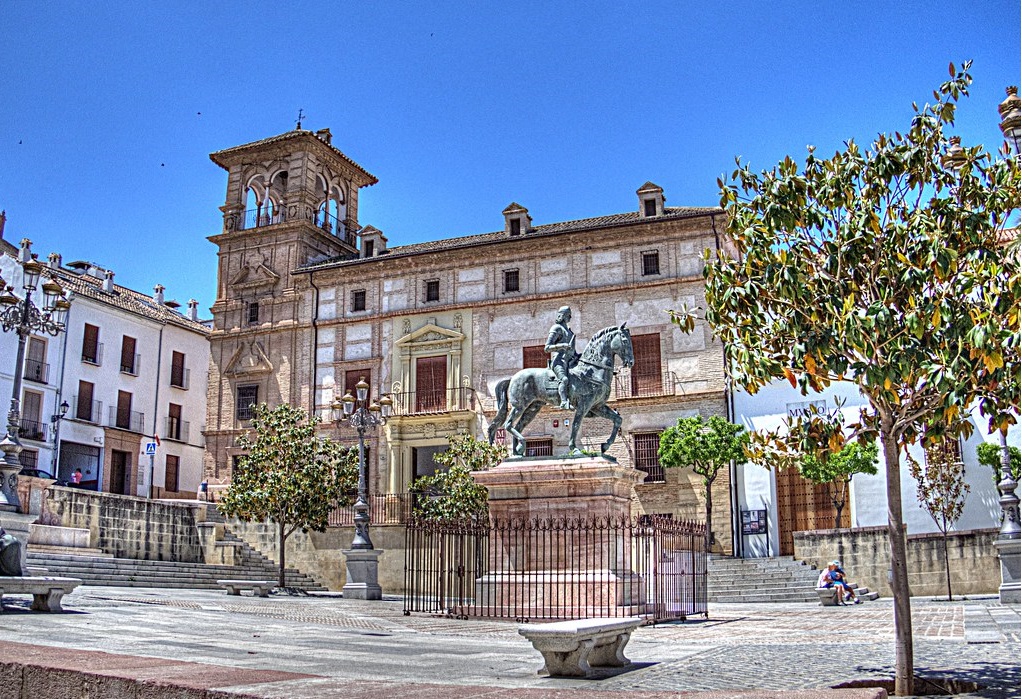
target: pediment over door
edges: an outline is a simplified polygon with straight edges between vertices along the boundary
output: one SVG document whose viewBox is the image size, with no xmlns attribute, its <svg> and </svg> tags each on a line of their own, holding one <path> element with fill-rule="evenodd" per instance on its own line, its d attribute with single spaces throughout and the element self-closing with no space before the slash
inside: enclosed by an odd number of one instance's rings
<svg viewBox="0 0 1022 699">
<path fill-rule="evenodd" d="M 434 324 L 428 324 L 402 337 L 395 342 L 396 346 L 407 352 L 417 353 L 421 351 L 438 352 L 445 352 L 460 348 L 465 336 L 462 332 L 441 327 Z"/>
<path fill-rule="evenodd" d="M 236 351 L 228 363 L 224 371 L 225 376 L 235 377 L 260 375 L 273 372 L 273 366 L 259 341 L 250 341 L 242 344 Z"/>
<path fill-rule="evenodd" d="M 262 261 L 253 265 L 246 262 L 237 273 L 229 281 L 230 286 L 236 289 L 247 289 L 270 288 L 276 286 L 280 279 L 278 274 Z"/>
</svg>

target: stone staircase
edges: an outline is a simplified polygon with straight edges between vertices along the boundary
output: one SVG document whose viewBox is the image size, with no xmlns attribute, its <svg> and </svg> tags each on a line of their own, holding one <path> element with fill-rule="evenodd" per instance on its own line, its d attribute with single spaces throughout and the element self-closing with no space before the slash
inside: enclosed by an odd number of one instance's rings
<svg viewBox="0 0 1022 699">
<path fill-rule="evenodd" d="M 820 602 L 815 591 L 820 571 L 813 567 L 789 557 L 740 559 L 720 556 L 709 556 L 708 563 L 707 596 L 709 601 L 726 603 L 779 602 Z M 877 599 L 880 593 L 852 584 L 851 586 L 864 601 Z"/>
</svg>

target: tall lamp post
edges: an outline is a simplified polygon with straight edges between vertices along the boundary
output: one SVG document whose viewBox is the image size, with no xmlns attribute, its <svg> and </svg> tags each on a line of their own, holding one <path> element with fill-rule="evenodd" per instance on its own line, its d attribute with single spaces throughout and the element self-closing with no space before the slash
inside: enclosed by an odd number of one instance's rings
<svg viewBox="0 0 1022 699">
<path fill-rule="evenodd" d="M 38 286 L 44 267 L 30 252 L 30 240 L 24 239 L 18 261 L 21 267 L 23 299 L 16 296 L 14 287 L 0 279 L 0 325 L 4 332 L 15 332 L 18 337 L 18 348 L 15 362 L 14 379 L 10 410 L 8 414 L 7 434 L 0 443 L 4 456 L 0 469 L 3 480 L 0 493 L 8 506 L 19 507 L 16 489 L 17 475 L 21 469 L 20 454 L 22 447 L 18 437 L 20 426 L 20 399 L 25 351 L 28 336 L 33 333 L 46 333 L 54 337 L 64 330 L 70 303 L 64 296 L 64 290 L 51 278 L 42 285 L 43 304 L 41 308 L 34 303 L 32 297 Z"/>
<path fill-rule="evenodd" d="M 50 419 L 53 426 L 53 448 L 50 473 L 56 477 L 58 473 L 59 431 L 61 421 L 65 418 L 70 406 L 65 399 L 58 407 L 58 412 L 52 415 Z"/>
<path fill-rule="evenodd" d="M 1010 452 L 1008 447 L 1006 430 L 1000 432 L 1001 460 L 1001 478 L 997 486 L 1000 495 L 999 502 L 1002 512 L 1002 526 L 994 543 L 1000 557 L 1002 582 L 999 589 L 1000 602 L 1018 604 L 1022 599 L 1022 528 L 1020 524 L 1020 500 L 1015 491 L 1018 484 L 1012 476 L 1010 465 Z M 1022 109 L 1017 86 L 1010 86 L 1006 88 L 1007 98 L 997 107 L 1001 117 L 1000 128 L 1005 138 L 1012 145 L 1016 159 L 1020 156 L 1020 136 L 1022 132 Z"/>
<path fill-rule="evenodd" d="M 390 415 L 392 400 L 385 396 L 377 403 L 368 401 L 369 385 L 362 376 L 355 388 L 355 397 L 348 391 L 340 401 L 335 400 L 332 405 L 333 417 L 336 423 L 345 422 L 356 430 L 358 437 L 358 490 L 354 510 L 354 537 L 350 549 L 343 551 L 346 559 L 347 582 L 343 589 L 344 597 L 356 599 L 382 600 L 382 591 L 378 582 L 378 560 L 383 551 L 374 548 L 369 533 L 370 517 L 368 499 L 367 468 L 365 453 L 365 430 L 383 425 Z"/>
</svg>

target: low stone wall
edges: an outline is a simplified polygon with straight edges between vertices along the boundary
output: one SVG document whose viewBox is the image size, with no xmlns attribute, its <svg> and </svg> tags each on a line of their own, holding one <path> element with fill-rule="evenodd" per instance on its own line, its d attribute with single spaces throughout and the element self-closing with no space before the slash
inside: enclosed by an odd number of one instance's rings
<svg viewBox="0 0 1022 699">
<path fill-rule="evenodd" d="M 309 575 L 332 590 L 340 590 L 346 584 L 344 557 L 341 550 L 349 549 L 354 536 L 354 527 L 330 527 L 324 532 L 307 532 L 297 531 L 289 537 L 286 543 L 285 564 Z M 404 525 L 372 525 L 370 532 L 374 547 L 385 551 L 379 562 L 379 582 L 385 595 L 402 594 L 404 590 L 405 530 Z M 272 561 L 279 562 L 276 524 L 245 522 L 230 518 L 227 525 L 233 533 Z"/>
<path fill-rule="evenodd" d="M 840 560 L 851 581 L 889 596 L 888 572 L 890 565 L 889 543 L 886 526 L 861 528 L 821 530 L 793 533 L 795 557 L 823 569 L 831 560 Z M 953 595 L 997 594 L 1000 583 L 1000 569 L 996 551 L 992 544 L 999 531 L 993 528 L 950 533 L 948 537 L 948 555 Z M 913 596 L 939 596 L 947 594 L 947 588 L 942 535 L 929 533 L 908 535 L 907 540 L 907 563 L 910 591 Z"/>
<path fill-rule="evenodd" d="M 204 554 L 196 525 L 205 519 L 205 508 L 201 504 L 164 502 L 126 496 L 55 486 L 50 486 L 45 507 L 59 518 L 62 526 L 89 530 L 89 546 L 102 549 L 116 557 L 134 559 L 203 562 Z"/>
</svg>

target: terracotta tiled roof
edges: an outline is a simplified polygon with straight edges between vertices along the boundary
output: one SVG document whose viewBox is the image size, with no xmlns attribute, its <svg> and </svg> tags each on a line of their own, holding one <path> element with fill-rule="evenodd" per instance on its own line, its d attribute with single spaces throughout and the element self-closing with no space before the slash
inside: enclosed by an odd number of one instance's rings
<svg viewBox="0 0 1022 699">
<path fill-rule="evenodd" d="M 369 259 L 376 260 L 385 257 L 407 256 L 514 240 L 526 240 L 537 237 L 547 236 L 641 223 L 651 220 L 642 216 L 637 212 L 628 212 L 591 218 L 541 225 L 531 228 L 528 233 L 512 238 L 509 233 L 502 231 L 413 244 L 388 248 L 385 253 Z M 665 207 L 664 214 L 652 220 L 658 221 L 682 219 L 723 212 L 717 207 Z M 348 256 L 338 256 L 298 268 L 303 271 L 368 261 L 363 258 L 354 259 Z"/>
<path fill-rule="evenodd" d="M 368 185 L 376 184 L 379 180 L 361 166 L 331 144 L 327 143 L 310 131 L 304 130 L 293 130 L 281 134 L 241 145 L 221 150 L 210 154 L 210 160 L 222 167 L 227 168 L 223 161 L 235 153 L 255 147 L 263 146 L 301 138 L 311 138 L 334 153 L 366 176 Z"/>
<path fill-rule="evenodd" d="M 67 269 L 54 270 L 46 268 L 43 275 L 52 274 L 59 284 L 76 295 L 85 297 L 160 322 L 172 323 L 188 330 L 208 335 L 210 330 L 202 321 L 192 321 L 182 314 L 164 305 L 159 304 L 152 298 L 144 294 L 116 284 L 113 285 L 113 292 L 109 293 L 102 290 L 103 281 L 87 274 L 79 274 Z"/>
</svg>

